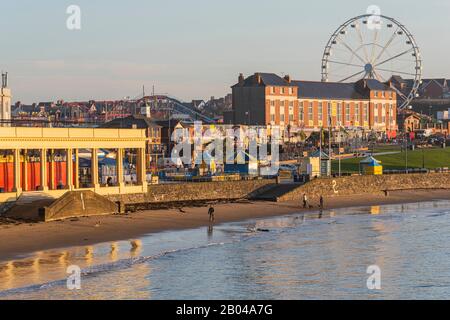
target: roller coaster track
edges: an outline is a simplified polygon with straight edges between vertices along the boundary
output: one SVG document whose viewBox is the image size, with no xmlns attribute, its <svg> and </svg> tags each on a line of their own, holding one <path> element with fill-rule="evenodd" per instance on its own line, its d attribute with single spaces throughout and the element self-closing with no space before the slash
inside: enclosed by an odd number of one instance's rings
<svg viewBox="0 0 450 320">
<path fill-rule="evenodd" d="M 171 111 L 180 113 L 188 115 L 192 121 L 201 121 L 207 124 L 212 124 L 216 122 L 214 120 L 202 114 L 194 108 L 189 107 L 185 105 L 178 99 L 172 96 L 164 95 L 155 95 L 153 96 L 145 96 L 145 100 L 149 102 L 154 101 L 159 101 L 164 100 L 168 101 L 168 105 Z M 143 101 L 143 98 L 140 98 L 139 101 Z"/>
</svg>

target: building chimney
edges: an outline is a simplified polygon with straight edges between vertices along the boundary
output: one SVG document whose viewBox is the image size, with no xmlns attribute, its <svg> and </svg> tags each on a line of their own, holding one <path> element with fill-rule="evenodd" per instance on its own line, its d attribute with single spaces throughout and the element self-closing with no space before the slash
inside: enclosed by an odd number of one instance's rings
<svg viewBox="0 0 450 320">
<path fill-rule="evenodd" d="M 288 83 L 291 83 L 291 79 L 290 75 L 285 75 L 284 78 Z"/>
<path fill-rule="evenodd" d="M 240 72 L 238 79 L 239 84 L 242 85 L 244 82 L 244 75 L 241 73 Z"/>
<path fill-rule="evenodd" d="M 261 76 L 259 73 L 255 73 L 255 77 L 256 81 L 257 84 L 261 84 L 262 81 Z"/>
</svg>

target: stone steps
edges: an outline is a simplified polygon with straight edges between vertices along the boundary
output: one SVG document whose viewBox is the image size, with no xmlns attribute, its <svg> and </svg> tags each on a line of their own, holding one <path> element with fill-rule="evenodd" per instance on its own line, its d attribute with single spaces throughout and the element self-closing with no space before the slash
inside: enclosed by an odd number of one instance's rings
<svg viewBox="0 0 450 320">
<path fill-rule="evenodd" d="M 55 200 L 55 198 L 49 194 L 48 194 L 44 192 L 23 192 L 17 200 L 15 205 L 23 205 L 32 203 L 37 201 L 50 200 Z"/>
<path fill-rule="evenodd" d="M 56 201 L 56 199 L 50 195 L 43 192 L 24 192 L 10 208 L 4 212 L 3 216 L 15 219 L 35 221 L 39 220 L 39 209 L 50 205 Z"/>
<path fill-rule="evenodd" d="M 278 198 L 284 195 L 289 193 L 302 185 L 303 184 L 295 183 L 292 183 L 288 184 L 278 184 L 273 186 L 273 187 L 266 191 L 254 197 L 255 201 L 256 200 L 277 201 Z"/>
</svg>

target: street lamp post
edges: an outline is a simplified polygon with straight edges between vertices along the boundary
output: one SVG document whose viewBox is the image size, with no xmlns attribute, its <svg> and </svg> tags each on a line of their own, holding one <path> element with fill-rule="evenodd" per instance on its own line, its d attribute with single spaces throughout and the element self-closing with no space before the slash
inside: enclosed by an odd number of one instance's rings
<svg viewBox="0 0 450 320">
<path fill-rule="evenodd" d="M 339 128 L 339 131 L 338 147 L 339 151 L 338 149 L 339 156 L 338 160 L 339 166 L 339 177 L 341 177 L 341 132 Z"/>
<path fill-rule="evenodd" d="M 405 164 L 406 174 L 408 174 L 408 135 L 409 134 L 405 133 Z"/>
<path fill-rule="evenodd" d="M 331 114 L 329 114 L 328 121 L 328 162 L 329 168 L 330 170 L 329 175 L 332 175 L 332 168 L 331 151 L 331 145 L 332 127 L 331 128 L 332 123 Z M 327 169 L 328 171 L 328 168 Z"/>
<path fill-rule="evenodd" d="M 323 143 L 322 139 L 323 127 L 320 128 L 319 145 L 319 176 L 322 176 L 322 141 Z"/>
<path fill-rule="evenodd" d="M 425 157 L 424 148 L 422 148 L 422 168 L 425 169 Z"/>
</svg>

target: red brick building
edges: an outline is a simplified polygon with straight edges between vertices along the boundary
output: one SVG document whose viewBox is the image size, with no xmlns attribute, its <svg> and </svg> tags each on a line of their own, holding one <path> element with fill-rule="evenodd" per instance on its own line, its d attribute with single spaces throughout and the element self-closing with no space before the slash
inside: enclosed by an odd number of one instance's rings
<svg viewBox="0 0 450 320">
<path fill-rule="evenodd" d="M 338 83 L 303 81 L 292 81 L 288 75 L 283 78 L 271 73 L 257 73 L 245 79 L 241 73 L 238 83 L 232 86 L 233 112 L 228 115 L 224 122 L 237 124 L 289 126 L 293 128 L 301 128 L 306 131 L 318 131 L 321 127 L 328 128 L 330 123 L 333 128 L 343 127 L 350 129 L 361 129 L 385 133 L 389 136 L 394 136 L 397 130 L 397 102 L 396 92 L 386 85 L 376 80 L 361 80 L 355 83 Z"/>
</svg>

